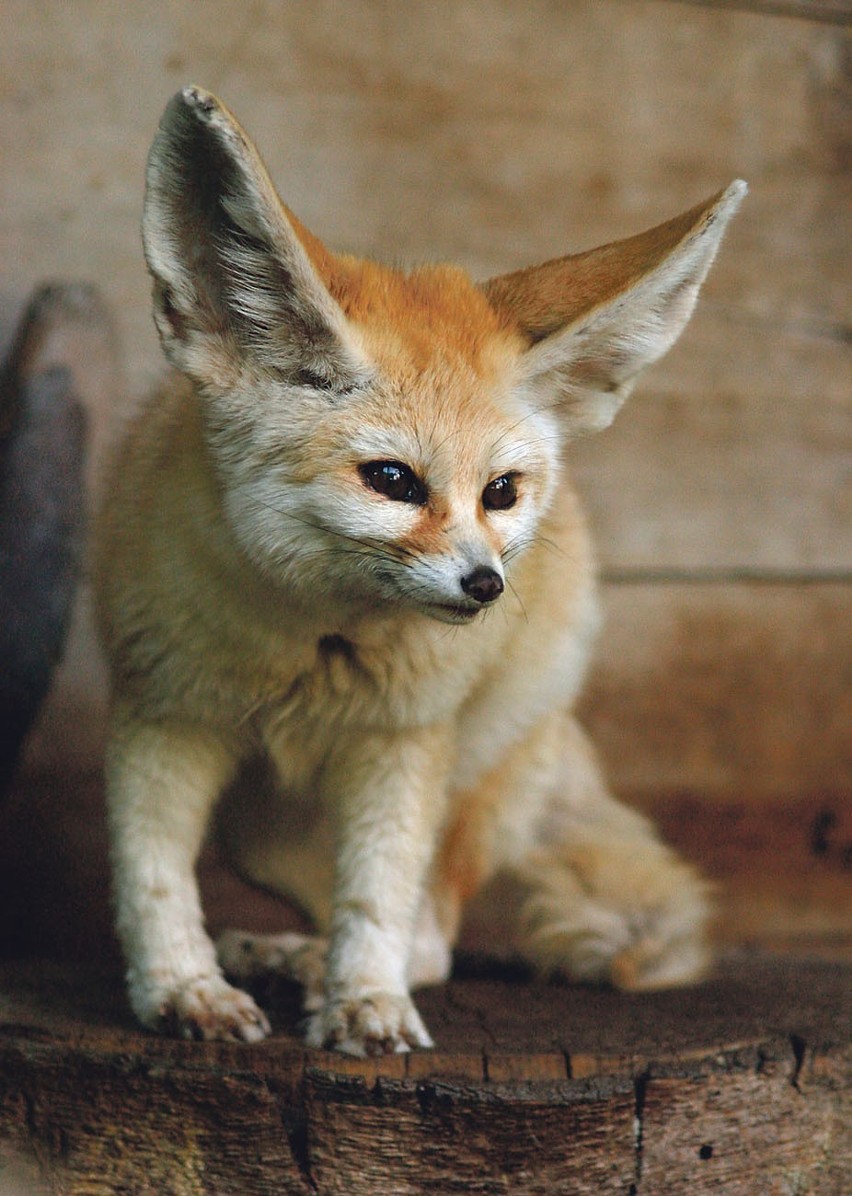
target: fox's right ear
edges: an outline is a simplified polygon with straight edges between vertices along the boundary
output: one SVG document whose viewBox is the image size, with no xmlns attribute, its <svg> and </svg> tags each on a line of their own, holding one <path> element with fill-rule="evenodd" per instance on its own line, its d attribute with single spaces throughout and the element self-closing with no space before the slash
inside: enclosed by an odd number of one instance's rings
<svg viewBox="0 0 852 1196">
<path fill-rule="evenodd" d="M 329 390 L 349 389 L 363 366 L 362 359 L 344 315 L 324 283 L 305 245 L 322 254 L 323 249 L 283 206 L 254 147 L 230 112 L 212 95 L 192 86 L 179 92 L 167 106 L 151 148 L 147 167 L 143 235 L 146 259 L 154 280 L 154 314 L 164 351 L 172 363 L 206 385 L 225 389 L 242 366 L 270 371 L 277 376 Z"/>
</svg>

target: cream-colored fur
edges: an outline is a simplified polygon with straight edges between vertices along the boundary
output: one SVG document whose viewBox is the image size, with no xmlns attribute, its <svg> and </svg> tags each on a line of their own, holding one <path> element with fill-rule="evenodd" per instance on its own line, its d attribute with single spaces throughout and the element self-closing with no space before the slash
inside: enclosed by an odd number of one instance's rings
<svg viewBox="0 0 852 1196">
<path fill-rule="evenodd" d="M 658 841 L 652 826 L 609 796 L 588 743 L 570 715 L 598 622 L 589 541 L 564 461 L 572 437 L 608 425 L 642 368 L 663 354 L 682 330 L 744 185 L 740 183 L 673 221 L 624 242 L 476 285 L 457 268 L 429 267 L 406 273 L 330 252 L 279 202 L 255 149 L 225 107 L 204 92 L 187 88 L 168 105 L 150 156 L 143 229 L 161 343 L 176 372 L 135 420 L 118 457 L 99 525 L 98 595 L 115 691 L 107 770 L 118 929 L 128 961 L 130 1000 L 144 1024 L 205 1037 L 256 1040 L 269 1030 L 253 999 L 224 980 L 274 965 L 305 983 L 309 1042 L 357 1054 L 430 1045 L 408 990 L 446 976 L 464 902 L 498 871 L 511 871 L 526 895 L 519 917 L 529 957 L 571 975 L 638 987 L 692 981 L 704 968 L 707 905 L 702 880 Z M 278 772 L 278 796 L 245 796 L 226 820 L 226 841 L 239 868 L 262 883 L 296 895 L 315 915 L 321 938 L 224 936 L 220 963 L 204 929 L 193 866 L 217 799 L 243 760 L 264 751 Z"/>
</svg>

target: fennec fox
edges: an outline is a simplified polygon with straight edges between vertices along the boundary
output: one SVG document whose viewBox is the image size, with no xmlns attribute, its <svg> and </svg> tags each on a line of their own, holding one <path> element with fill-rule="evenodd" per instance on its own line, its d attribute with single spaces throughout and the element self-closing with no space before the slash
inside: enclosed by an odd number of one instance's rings
<svg viewBox="0 0 852 1196">
<path fill-rule="evenodd" d="M 149 156 L 143 230 L 159 338 L 176 373 L 136 419 L 119 455 L 99 527 L 98 601 L 114 686 L 107 774 L 118 931 L 126 954 L 131 1002 L 142 1023 L 188 1036 L 255 1041 L 269 1033 L 267 1019 L 249 995 L 225 981 L 271 965 L 304 982 L 308 1043 L 359 1055 L 431 1045 L 409 989 L 446 979 L 464 902 L 500 869 L 519 882 L 518 927 L 530 961 L 573 977 L 641 989 L 690 982 L 705 966 L 706 895 L 701 879 L 660 842 L 648 822 L 610 797 L 585 736 L 570 714 L 598 621 L 589 541 L 564 460 L 572 438 L 608 426 L 642 369 L 668 349 L 686 324 L 727 222 L 746 191 L 741 182 L 672 221 L 630 239 L 476 284 L 459 268 L 433 265 L 406 272 L 331 252 L 282 205 L 251 142 L 225 107 L 210 94 L 188 87 L 169 102 Z M 193 866 L 214 806 L 241 763 L 262 752 L 274 763 L 281 785 L 278 805 L 246 797 L 229 833 L 229 851 L 243 875 L 301 900 L 323 937 L 225 935 L 218 954 L 205 932 Z"/>
</svg>

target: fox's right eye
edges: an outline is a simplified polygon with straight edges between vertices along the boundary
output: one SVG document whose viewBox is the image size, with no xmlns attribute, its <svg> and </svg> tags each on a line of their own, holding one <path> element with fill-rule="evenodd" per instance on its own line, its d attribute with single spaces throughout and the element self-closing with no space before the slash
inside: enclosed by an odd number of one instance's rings
<svg viewBox="0 0 852 1196">
<path fill-rule="evenodd" d="M 359 472 L 366 485 L 383 496 L 393 501 L 422 505 L 426 502 L 427 495 L 426 488 L 409 466 L 395 461 L 374 461 L 359 465 Z"/>
</svg>

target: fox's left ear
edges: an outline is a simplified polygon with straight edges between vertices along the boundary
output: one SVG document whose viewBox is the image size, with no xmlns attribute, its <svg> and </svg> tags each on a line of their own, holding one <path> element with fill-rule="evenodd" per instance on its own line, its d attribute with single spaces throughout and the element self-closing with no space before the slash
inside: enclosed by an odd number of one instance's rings
<svg viewBox="0 0 852 1196">
<path fill-rule="evenodd" d="M 640 371 L 662 356 L 675 342 L 692 313 L 699 290 L 718 249 L 725 228 L 748 189 L 739 179 L 724 191 L 673 220 L 631 238 L 494 279 L 482 284 L 487 298 L 521 333 L 530 344 L 521 363 L 526 380 L 560 396 L 570 436 L 606 428 L 628 395 Z"/>
</svg>

